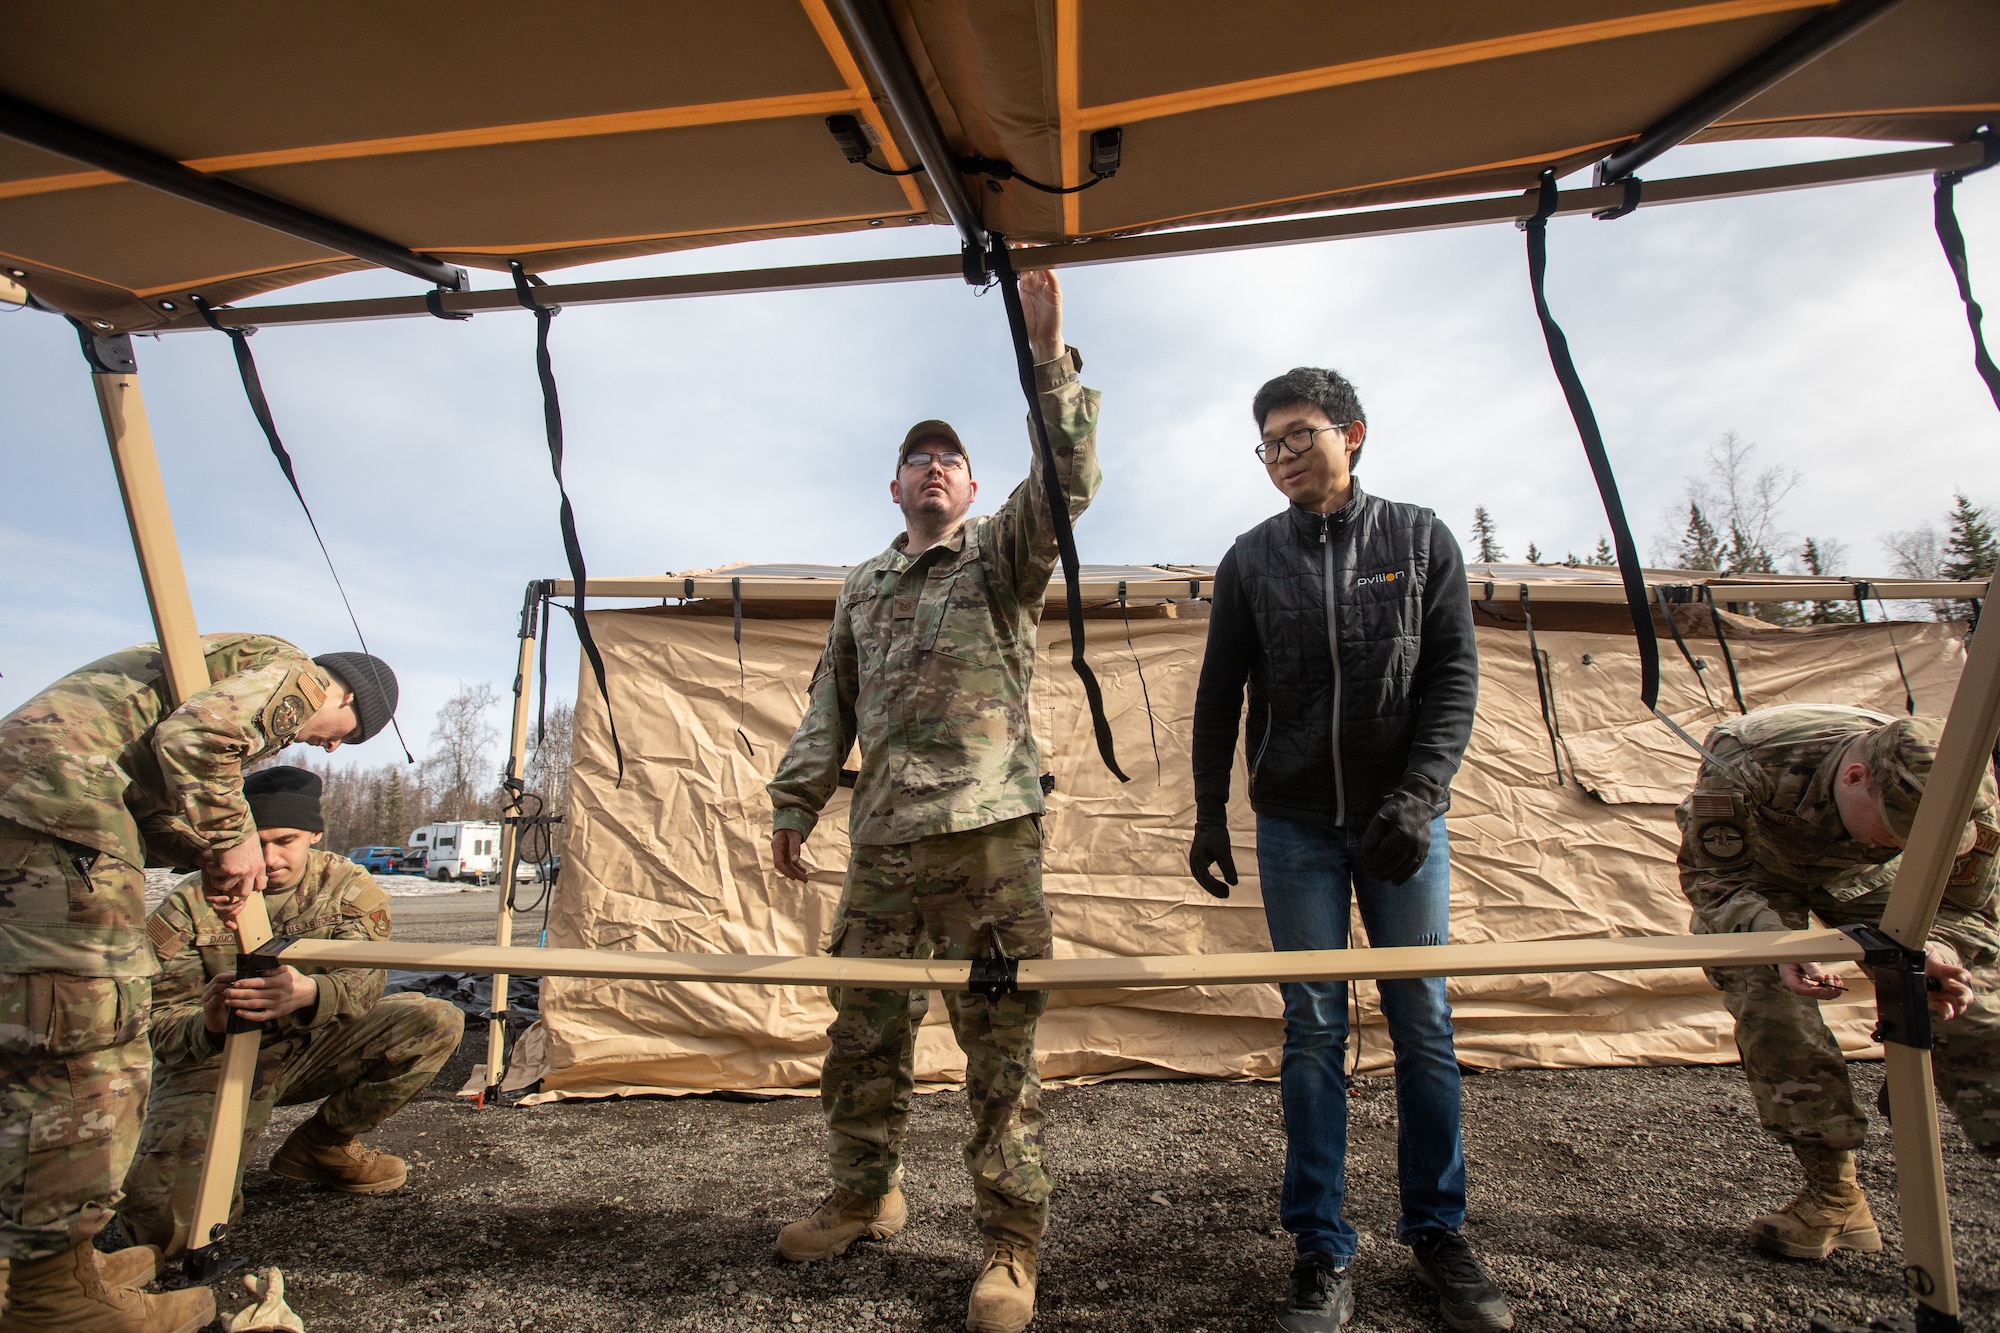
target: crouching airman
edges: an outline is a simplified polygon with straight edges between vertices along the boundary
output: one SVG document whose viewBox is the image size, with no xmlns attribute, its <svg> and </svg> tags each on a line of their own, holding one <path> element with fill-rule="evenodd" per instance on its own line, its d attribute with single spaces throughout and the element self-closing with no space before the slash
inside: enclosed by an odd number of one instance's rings
<svg viewBox="0 0 2000 1333">
<path fill-rule="evenodd" d="M 1835 706 L 1785 705 L 1729 720 L 1711 731 L 1695 789 L 1679 808 L 1681 885 L 1694 906 L 1693 929 L 1700 933 L 1802 929 L 1814 918 L 1828 926 L 1879 925 L 1935 758 L 1941 724 Z M 1824 1259 L 1833 1249 L 1879 1252 L 1883 1242 L 1856 1177 L 1855 1154 L 1867 1131 L 1839 1045 L 1819 1014 L 1818 1002 L 1842 993 L 1840 980 L 1816 963 L 1710 970 L 1736 1022 L 1736 1039 L 1763 1127 L 1795 1154 L 1805 1181 L 1795 1200 L 1751 1221 L 1751 1240 L 1760 1250 L 1791 1258 Z M 1954 1114 L 1974 1148 L 1989 1160 L 2000 1160 L 2000 905 L 1993 869 L 2000 842 L 1993 777 L 1983 778 L 1926 947 L 1934 1022 L 1933 1071 L 1939 1105 Z"/>
<path fill-rule="evenodd" d="M 282 1144 L 269 1163 L 273 1175 L 352 1194 L 377 1195 L 401 1188 L 408 1172 L 401 1158 L 359 1144 L 358 1136 L 382 1124 L 427 1086 L 461 1043 L 464 1015 L 447 1001 L 412 993 L 382 997 L 386 974 L 377 969 L 281 966 L 268 976 L 238 978 L 230 908 L 205 898 L 198 877 L 177 887 L 146 922 L 162 970 L 154 983 L 151 1028 L 155 1065 L 145 1125 L 119 1216 L 134 1239 L 172 1255 L 186 1252 L 220 1072 L 226 1023 L 231 1011 L 265 1024 L 244 1146 L 261 1132 L 275 1106 L 325 1101 Z M 276 936 L 383 941 L 391 934 L 387 895 L 358 864 L 315 848 L 323 836 L 320 777 L 300 768 L 276 767 L 253 773 L 243 783 L 266 859 L 265 900 Z M 241 1215 L 241 1159 L 230 1218 Z"/>
</svg>

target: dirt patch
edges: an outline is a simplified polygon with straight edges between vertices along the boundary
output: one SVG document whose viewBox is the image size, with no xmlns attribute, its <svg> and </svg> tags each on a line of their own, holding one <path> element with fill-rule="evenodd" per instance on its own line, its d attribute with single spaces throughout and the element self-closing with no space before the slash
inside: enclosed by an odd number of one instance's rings
<svg viewBox="0 0 2000 1333">
<path fill-rule="evenodd" d="M 283 1110 L 250 1159 L 247 1215 L 234 1236 L 238 1251 L 281 1268 L 310 1333 L 412 1329 L 576 1331 L 958 1329 L 977 1254 L 959 1149 L 966 1110 L 960 1093 L 919 1097 L 906 1161 L 912 1222 L 900 1236 L 810 1268 L 783 1264 L 772 1249 L 776 1228 L 811 1207 L 824 1188 L 820 1111 L 809 1097 L 761 1103 L 666 1098 L 478 1110 L 452 1099 L 484 1039 L 476 1033 L 425 1096 L 370 1139 L 413 1162 L 411 1185 L 391 1197 L 349 1198 L 276 1180 L 264 1168 L 270 1151 L 305 1111 Z M 1861 1167 L 1890 1251 L 1814 1265 L 1764 1260 L 1743 1241 L 1747 1217 L 1790 1196 L 1789 1159 L 1759 1132 L 1736 1068 L 1489 1073 L 1466 1079 L 1466 1142 L 1472 1191 L 1468 1233 L 1528 1329 L 1795 1330 L 1815 1314 L 1855 1321 L 1903 1307 L 1888 1129 L 1875 1127 Z M 1284 1140 L 1275 1085 L 1126 1083 L 1049 1091 L 1049 1156 L 1060 1194 L 1043 1262 L 1038 1330 L 1269 1330 L 1293 1254 L 1275 1216 Z M 1389 1080 L 1372 1078 L 1352 1104 L 1349 1216 L 1363 1237 L 1356 1266 L 1357 1330 L 1438 1330 L 1444 1327 L 1395 1239 L 1395 1124 Z M 2000 1331 L 2000 1170 L 1974 1157 L 1954 1125 L 1944 1138 L 1967 1328 Z M 1873 1099 L 1881 1067 L 1860 1065 L 1856 1083 Z"/>
</svg>

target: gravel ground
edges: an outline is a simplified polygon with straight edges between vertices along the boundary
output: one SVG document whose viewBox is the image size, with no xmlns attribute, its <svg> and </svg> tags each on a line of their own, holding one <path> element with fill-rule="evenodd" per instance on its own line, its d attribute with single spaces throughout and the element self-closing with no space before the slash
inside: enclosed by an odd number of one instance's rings
<svg viewBox="0 0 2000 1333">
<path fill-rule="evenodd" d="M 304 1110 L 283 1110 L 252 1157 L 236 1248 L 260 1264 L 278 1263 L 310 1333 L 438 1328 L 481 1331 L 959 1329 L 977 1252 L 958 1152 L 965 1106 L 955 1092 L 919 1097 L 906 1158 L 912 1222 L 898 1237 L 811 1268 L 785 1265 L 771 1247 L 776 1227 L 809 1209 L 823 1188 L 818 1107 L 810 1097 L 765 1102 L 665 1098 L 477 1110 L 452 1098 L 476 1054 L 474 1037 L 427 1094 L 370 1139 L 412 1161 L 412 1183 L 398 1195 L 352 1199 L 276 1180 L 264 1160 Z M 1466 1079 L 1466 1140 L 1473 1195 L 1467 1233 L 1513 1301 L 1520 1329 L 1803 1330 L 1813 1314 L 1857 1321 L 1901 1307 L 1888 1131 L 1876 1128 L 1862 1166 L 1890 1251 L 1811 1265 L 1762 1259 L 1742 1239 L 1747 1217 L 1789 1196 L 1788 1159 L 1760 1135 L 1735 1068 L 1494 1072 Z M 1275 1218 L 1283 1142 L 1276 1088 L 1270 1084 L 1120 1083 L 1047 1092 L 1049 1158 L 1058 1182 L 1055 1224 L 1043 1256 L 1038 1330 L 1269 1330 L 1292 1254 Z M 1349 1215 L 1362 1237 L 1356 1272 L 1357 1330 L 1436 1330 L 1444 1327 L 1395 1240 L 1393 1092 L 1381 1078 L 1362 1080 L 1353 1106 Z M 1968 1329 L 2000 1331 L 2000 1172 L 1975 1158 L 1952 1126 L 1945 1144 Z M 1880 1066 L 1860 1065 L 1856 1079 L 1872 1099 Z"/>
</svg>

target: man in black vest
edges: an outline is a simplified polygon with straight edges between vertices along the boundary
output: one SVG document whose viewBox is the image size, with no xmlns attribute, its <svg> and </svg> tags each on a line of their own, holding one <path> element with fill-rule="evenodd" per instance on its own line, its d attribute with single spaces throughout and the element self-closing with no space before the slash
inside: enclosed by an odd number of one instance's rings
<svg viewBox="0 0 2000 1333">
<path fill-rule="evenodd" d="M 1221 898 L 1237 880 L 1225 811 L 1246 683 L 1250 694 L 1246 747 L 1262 896 L 1274 949 L 1345 949 L 1352 898 L 1374 947 L 1443 944 L 1448 930 L 1449 860 L 1443 811 L 1473 725 L 1478 666 L 1465 570 L 1456 540 L 1430 510 L 1367 496 L 1353 477 L 1367 431 L 1353 385 L 1333 371 L 1301 367 L 1264 385 L 1253 401 L 1260 459 L 1289 508 L 1238 538 L 1219 566 L 1194 718 L 1193 764 L 1197 819 L 1189 867 L 1206 890 Z M 1511 1329 L 1511 1310 L 1458 1233 L 1466 1214 L 1459 1078 L 1443 979 L 1378 982 L 1395 1052 L 1402 1238 L 1454 1329 Z M 1280 1215 L 1299 1250 L 1287 1305 L 1277 1323 L 1283 1333 L 1333 1333 L 1353 1312 L 1350 1265 L 1358 1236 L 1342 1217 L 1347 1129 L 1345 982 L 1283 985 L 1287 1023 L 1280 1087 L 1289 1140 Z"/>
</svg>

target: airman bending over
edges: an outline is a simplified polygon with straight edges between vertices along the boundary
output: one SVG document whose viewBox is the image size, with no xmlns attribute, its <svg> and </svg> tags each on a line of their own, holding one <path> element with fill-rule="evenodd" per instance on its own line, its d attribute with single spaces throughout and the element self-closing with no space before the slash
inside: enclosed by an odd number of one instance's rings
<svg viewBox="0 0 2000 1333">
<path fill-rule="evenodd" d="M 275 1106 L 324 1101 L 271 1158 L 272 1174 L 353 1194 L 381 1194 L 401 1188 L 408 1174 L 401 1158 L 359 1145 L 356 1137 L 384 1122 L 427 1086 L 460 1045 L 464 1015 L 448 1001 L 411 993 L 381 998 L 386 974 L 382 970 L 280 967 L 267 977 L 236 977 L 236 938 L 226 915 L 203 896 L 199 879 L 189 879 L 156 908 L 146 926 L 162 967 L 153 987 L 151 1026 L 155 1074 L 145 1126 L 119 1215 L 134 1239 L 173 1254 L 184 1253 L 205 1155 L 229 1012 L 266 1024 L 245 1131 L 245 1146 L 261 1132 Z M 305 769 L 277 767 L 254 772 L 243 785 L 266 857 L 265 897 L 274 934 L 315 939 L 386 940 L 391 932 L 387 896 L 359 864 L 315 848 L 323 835 L 319 778 Z M 241 1157 L 230 1218 L 241 1212 Z"/>
<path fill-rule="evenodd" d="M 1758 710 L 1714 728 L 1696 788 L 1679 807 L 1681 879 L 1698 933 L 1803 929 L 1814 916 L 1828 926 L 1879 925 L 1936 753 L 1941 724 L 1836 706 L 1788 705 Z M 1834 1249 L 1877 1252 L 1883 1244 L 1856 1176 L 1854 1153 L 1867 1131 L 1838 1044 L 1819 1014 L 1818 1001 L 1839 996 L 1842 983 L 1820 964 L 1711 969 L 1736 1023 L 1736 1038 L 1764 1128 L 1793 1151 L 1804 1174 L 1804 1188 L 1789 1205 L 1753 1219 L 1750 1238 L 1758 1248 L 1785 1257 L 1823 1259 Z M 2000 843 L 1993 776 L 1983 779 L 1926 948 L 1934 1023 L 1932 1058 L 1937 1095 L 1981 1155 L 2000 1161 L 2000 901 L 1996 901 L 1994 866 Z"/>
<path fill-rule="evenodd" d="M 146 936 L 143 867 L 199 865 L 216 895 L 240 897 L 263 886 L 265 861 L 242 789 L 242 768 L 295 742 L 334 749 L 373 736 L 393 714 L 398 688 L 388 665 L 361 653 L 310 658 L 281 638 L 222 633 L 203 638 L 209 687 L 169 708 L 164 656 L 151 642 L 115 653 L 66 675 L 0 721 L 0 1158 L 0 1256 L 10 1260 L 8 1299 L 0 1333 L 189 1333 L 214 1318 L 214 1298 L 203 1287 L 153 1296 L 136 1290 L 155 1275 L 158 1251 L 138 1246 L 98 1260 L 92 1239 L 110 1219 L 138 1140 L 152 1067 L 147 1021 L 157 963 Z"/>
</svg>

